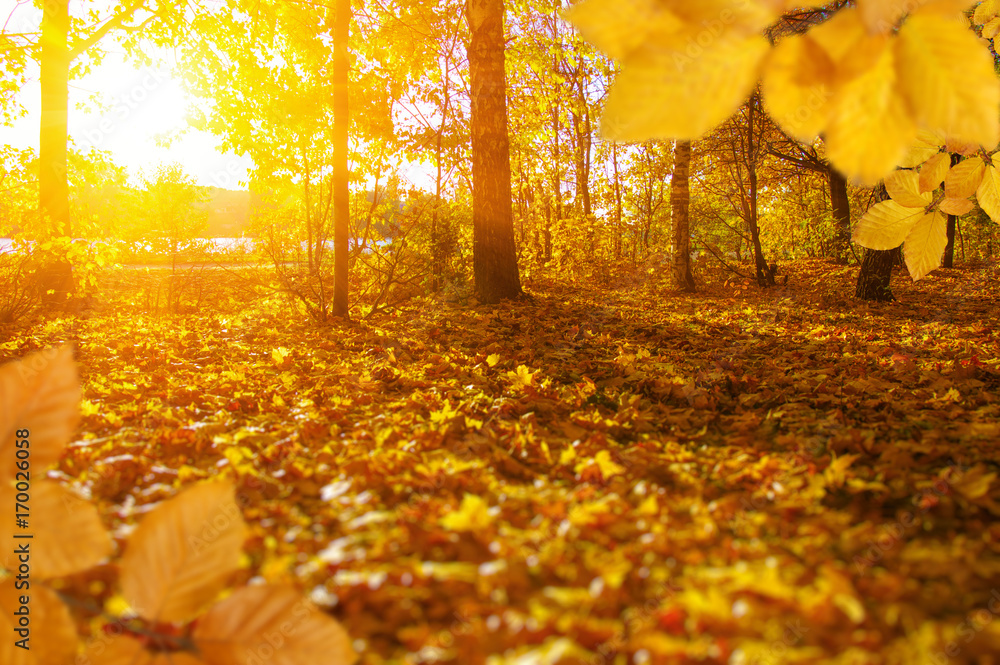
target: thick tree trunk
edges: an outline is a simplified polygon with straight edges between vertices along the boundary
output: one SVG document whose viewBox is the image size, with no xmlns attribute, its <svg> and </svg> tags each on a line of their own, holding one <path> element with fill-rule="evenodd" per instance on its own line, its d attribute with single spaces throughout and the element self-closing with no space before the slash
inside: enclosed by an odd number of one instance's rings
<svg viewBox="0 0 1000 665">
<path fill-rule="evenodd" d="M 673 282 L 677 289 L 690 292 L 695 290 L 695 284 L 690 264 L 690 230 L 689 207 L 690 196 L 689 181 L 689 172 L 691 157 L 691 141 L 677 141 L 675 145 L 674 166 L 671 182 L 671 211 L 673 222 L 674 247 L 673 252 Z"/>
<path fill-rule="evenodd" d="M 351 0 L 336 0 L 333 30 L 333 112 L 334 116 L 333 131 L 334 164 L 333 171 L 334 260 L 334 293 L 332 315 L 346 319 L 349 317 L 348 251 L 349 247 L 349 171 L 348 167 L 349 105 L 348 93 L 349 73 L 349 36 L 351 16 Z"/>
<path fill-rule="evenodd" d="M 863 300 L 876 301 L 890 301 L 895 299 L 890 288 L 892 268 L 902 262 L 901 247 L 890 250 L 879 250 L 865 249 L 858 276 L 855 296 Z M 874 202 L 886 200 L 888 196 L 883 185 L 880 185 L 873 198 Z"/>
<path fill-rule="evenodd" d="M 891 250 L 878 250 L 866 249 L 863 256 L 856 286 L 856 297 L 864 300 L 875 301 L 890 301 L 895 299 L 890 287 L 892 269 L 901 262 L 901 247 Z"/>
<path fill-rule="evenodd" d="M 850 247 L 850 206 L 847 187 L 847 179 L 833 167 L 829 167 L 828 178 L 832 215 L 835 228 L 835 255 L 838 262 L 843 264 L 847 263 Z"/>
<path fill-rule="evenodd" d="M 519 296 L 521 292 L 517 265 L 511 204 L 509 141 L 507 130 L 506 89 L 504 62 L 503 0 L 467 0 L 466 10 L 471 36 L 468 51 L 471 91 L 471 117 L 474 247 L 473 258 L 476 293 L 482 303 L 491 303 Z"/>
</svg>

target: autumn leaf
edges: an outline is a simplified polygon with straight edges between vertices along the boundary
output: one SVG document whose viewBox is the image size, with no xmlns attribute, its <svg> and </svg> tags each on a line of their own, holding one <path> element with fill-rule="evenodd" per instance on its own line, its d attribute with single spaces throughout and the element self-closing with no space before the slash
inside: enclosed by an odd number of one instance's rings
<svg viewBox="0 0 1000 665">
<path fill-rule="evenodd" d="M 941 185 L 950 168 L 951 162 L 951 158 L 949 154 L 943 153 L 936 153 L 926 161 L 922 165 L 919 172 L 919 192 L 931 192 Z"/>
<path fill-rule="evenodd" d="M 197 657 L 193 654 L 182 651 L 158 652 L 149 651 L 141 642 L 132 637 L 121 635 L 114 635 L 104 639 L 90 640 L 82 657 L 86 662 L 104 665 L 207 665 L 207 661 Z"/>
<path fill-rule="evenodd" d="M 470 494 L 465 494 L 458 510 L 447 514 L 440 519 L 440 525 L 449 530 L 459 532 L 474 531 L 486 528 L 494 522 L 490 514 L 488 504 L 480 497 Z"/>
<path fill-rule="evenodd" d="M 357 660 L 350 638 L 341 625 L 321 611 L 292 587 L 264 585 L 241 588 L 210 609 L 199 621 L 193 633 L 193 638 L 207 665 L 228 665 L 232 663 L 249 663 L 258 660 L 276 665 L 300 665 L 304 663 L 319 665 L 350 665 Z"/>
<path fill-rule="evenodd" d="M 28 588 L 22 584 L 19 589 L 16 577 L 11 576 L 0 580 L 0 661 L 5 665 L 73 665 L 78 641 L 77 632 L 69 610 L 54 591 L 35 582 Z M 27 617 L 27 626 L 21 625 L 20 617 Z M 22 648 L 16 644 L 21 640 L 25 640 L 22 644 L 29 648 Z"/>
<path fill-rule="evenodd" d="M 941 261 L 947 242 L 946 219 L 940 212 L 935 211 L 919 218 L 908 233 L 903 248 L 904 258 L 911 277 L 915 281 L 920 279 L 933 270 L 941 265 Z"/>
<path fill-rule="evenodd" d="M 54 481 L 38 480 L 31 484 L 29 528 L 21 533 L 31 533 L 31 565 L 33 575 L 43 579 L 70 575 L 95 566 L 112 553 L 111 538 L 105 529 L 95 506 Z M 1 533 L 0 544 L 3 548 L 0 560 L 8 570 L 17 570 L 16 560 L 12 556 L 18 545 L 27 542 L 17 538 L 17 533 L 4 529 Z M 0 488 L 0 500 L 6 505 L 15 505 L 15 492 L 13 487 Z"/>
<path fill-rule="evenodd" d="M 233 486 L 223 480 L 199 483 L 166 501 L 143 520 L 132 535 L 121 563 L 121 587 L 124 598 L 143 617 L 165 622 L 181 622 L 190 620 L 223 590 L 231 574 L 238 568 L 241 547 L 246 534 L 241 512 L 233 499 Z"/>
<path fill-rule="evenodd" d="M 1000 188 L 1000 172 L 994 165 L 987 165 L 984 170 L 982 179 L 976 191 L 976 197 L 980 206 L 987 215 L 995 222 L 1000 223 Z"/>
<path fill-rule="evenodd" d="M 892 200 L 877 203 L 869 209 L 859 222 L 854 231 L 854 240 L 861 245 L 872 249 L 885 250 L 894 249 L 904 242 L 911 229 L 924 214 L 922 209 L 905 207 Z"/>
<path fill-rule="evenodd" d="M 904 170 L 897 170 L 884 178 L 885 188 L 891 199 L 902 206 L 910 208 L 922 208 L 930 203 L 934 197 L 927 191 L 923 191 L 919 184 L 919 176 L 916 171 Z"/>
<path fill-rule="evenodd" d="M 964 160 L 951 167 L 945 178 L 945 194 L 947 198 L 962 199 L 967 198 L 975 194 L 982 180 L 985 168 L 983 160 L 977 156 Z"/>
<path fill-rule="evenodd" d="M 5 483 L 14 477 L 15 467 L 16 449 L 30 450 L 30 467 L 37 474 L 57 461 L 74 430 L 79 418 L 78 405 L 80 398 L 79 380 L 71 346 L 64 346 L 33 353 L 18 361 L 0 366 L 0 458 L 10 461 L 0 466 L 0 483 Z M 28 432 L 27 436 L 20 434 L 15 437 L 16 432 Z M 30 442 L 21 446 L 18 441 Z"/>
</svg>

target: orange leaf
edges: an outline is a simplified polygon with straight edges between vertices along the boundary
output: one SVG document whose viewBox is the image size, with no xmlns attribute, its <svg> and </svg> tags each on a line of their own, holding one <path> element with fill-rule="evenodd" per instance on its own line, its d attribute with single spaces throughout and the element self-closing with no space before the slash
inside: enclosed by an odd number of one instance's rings
<svg viewBox="0 0 1000 665">
<path fill-rule="evenodd" d="M 42 480 L 33 482 L 30 492 L 30 513 L 28 527 L 23 533 L 34 536 L 30 541 L 32 574 L 42 579 L 69 575 L 91 568 L 112 553 L 112 544 L 94 505 L 82 499 L 54 481 Z M 12 570 L 17 569 L 12 556 L 18 545 L 27 541 L 15 538 L 15 533 L 5 527 L 0 533 L 0 563 Z M 15 502 L 14 487 L 0 487 L 0 505 L 14 506 Z"/>
<path fill-rule="evenodd" d="M 107 638 L 96 638 L 90 642 L 80 662 L 104 665 L 205 665 L 204 661 L 189 653 L 183 652 L 166 652 L 154 653 L 147 651 L 141 643 L 133 638 L 125 636 L 118 635 Z"/>
<path fill-rule="evenodd" d="M 74 624 L 67 608 L 54 591 L 38 584 L 32 584 L 30 590 L 18 589 L 16 578 L 10 577 L 0 583 L 0 662 L 4 665 L 69 665 L 74 662 L 78 638 Z M 27 629 L 19 627 L 21 607 L 27 607 L 29 624 Z M 24 633 L 18 634 L 16 630 L 30 630 L 26 644 L 31 650 L 20 648 L 16 643 L 26 637 Z"/>
<path fill-rule="evenodd" d="M 192 619 L 224 589 L 231 573 L 237 569 L 246 529 L 240 511 L 233 498 L 234 490 L 230 483 L 220 481 L 199 484 L 166 501 L 142 521 L 131 538 L 121 563 L 121 586 L 125 599 L 143 617 L 164 622 L 183 622 Z"/>
<path fill-rule="evenodd" d="M 277 585 L 263 585 L 241 588 L 208 611 L 198 622 L 193 638 L 208 665 L 228 665 L 232 663 L 266 662 L 270 665 L 351 665 L 357 658 L 348 635 L 338 622 L 325 614 L 292 587 Z"/>
<path fill-rule="evenodd" d="M 56 349 L 49 349 L 31 354 L 22 359 L 0 367 L 0 458 L 6 462 L 0 466 L 0 483 L 12 479 L 14 474 L 15 446 L 29 450 L 31 469 L 38 473 L 57 461 L 75 429 L 79 417 L 78 408 L 80 397 L 79 379 L 71 347 L 63 346 Z M 14 436 L 26 430 L 29 436 Z"/>
</svg>

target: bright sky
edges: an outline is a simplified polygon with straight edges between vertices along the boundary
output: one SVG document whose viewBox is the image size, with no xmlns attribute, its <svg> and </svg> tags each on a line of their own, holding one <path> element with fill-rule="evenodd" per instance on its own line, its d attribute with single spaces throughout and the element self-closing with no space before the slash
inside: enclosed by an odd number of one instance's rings
<svg viewBox="0 0 1000 665">
<path fill-rule="evenodd" d="M 111 152 L 115 162 L 125 166 L 133 176 L 143 169 L 151 169 L 160 163 L 177 162 L 201 184 L 233 189 L 244 189 L 251 160 L 234 154 L 224 154 L 218 148 L 219 140 L 211 134 L 189 128 L 184 119 L 189 102 L 179 84 L 171 75 L 172 53 L 167 51 L 157 54 L 163 61 L 157 66 L 146 68 L 127 62 L 122 51 L 110 40 L 101 43 L 108 52 L 101 64 L 85 77 L 70 82 L 69 133 L 77 147 L 84 149 L 90 146 Z M 20 100 L 29 113 L 11 126 L 0 126 L 0 143 L 38 149 L 39 90 L 37 66 L 29 69 L 29 82 L 21 91 Z M 42 12 L 26 1 L 0 0 L 0 20 L 6 20 L 5 33 L 33 32 L 38 29 Z M 175 137 L 168 147 L 158 144 L 158 138 Z"/>
</svg>

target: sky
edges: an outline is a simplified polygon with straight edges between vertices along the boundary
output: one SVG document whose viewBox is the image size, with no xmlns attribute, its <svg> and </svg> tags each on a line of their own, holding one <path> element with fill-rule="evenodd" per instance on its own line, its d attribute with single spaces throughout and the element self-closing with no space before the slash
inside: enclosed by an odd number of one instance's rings
<svg viewBox="0 0 1000 665">
<path fill-rule="evenodd" d="M 107 54 L 84 78 L 70 80 L 69 134 L 76 147 L 85 151 L 91 147 L 110 152 L 115 163 L 125 166 L 136 184 L 141 170 L 153 171 L 161 163 L 178 162 L 200 185 L 244 190 L 252 162 L 249 158 L 220 150 L 220 139 L 209 133 L 195 129 L 186 124 L 185 113 L 194 100 L 186 95 L 174 70 L 177 64 L 171 49 L 159 49 L 150 54 L 157 63 L 147 68 L 129 61 L 109 34 L 101 43 Z M 39 88 L 37 67 L 33 62 L 28 71 L 29 82 L 21 91 L 20 101 L 28 113 L 10 126 L 0 125 L 0 144 L 38 149 Z M 34 33 L 40 28 L 41 12 L 28 0 L 0 0 L 0 17 L 5 33 Z M 430 167 L 417 163 L 400 164 L 400 177 L 411 184 L 429 191 L 433 187 Z M 112 5 L 96 0 L 89 6 Z"/>
<path fill-rule="evenodd" d="M 219 150 L 219 139 L 209 133 L 190 128 L 185 121 L 185 112 L 191 102 L 172 73 L 175 64 L 172 52 L 167 50 L 156 54 L 160 62 L 151 67 L 144 67 L 127 61 L 122 50 L 109 37 L 102 44 L 108 53 L 104 60 L 85 77 L 70 81 L 70 103 L 69 130 L 71 139 L 80 150 L 92 147 L 111 152 L 115 162 L 127 167 L 133 178 L 143 169 L 151 170 L 161 163 L 177 162 L 202 185 L 245 190 L 248 170 L 253 165 L 248 158 Z M 29 83 L 21 90 L 20 101 L 29 112 L 10 126 L 0 126 L 0 143 L 38 150 L 39 87 L 37 66 L 28 71 Z M 6 20 L 5 32 L 32 32 L 38 29 L 41 12 L 26 1 L 0 0 L 0 20 Z M 170 145 L 162 145 L 161 140 L 171 137 Z"/>
</svg>

